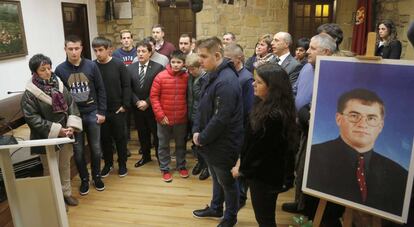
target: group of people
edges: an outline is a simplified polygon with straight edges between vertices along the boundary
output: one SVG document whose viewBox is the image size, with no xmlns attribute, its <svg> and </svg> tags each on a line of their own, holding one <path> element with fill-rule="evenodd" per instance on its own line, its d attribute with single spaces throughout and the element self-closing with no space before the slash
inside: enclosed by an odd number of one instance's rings
<svg viewBox="0 0 414 227">
<path fill-rule="evenodd" d="M 31 130 L 31 139 L 63 137 L 75 137 L 72 150 L 70 145 L 59 146 L 59 169 L 64 197 L 66 204 L 75 206 L 79 202 L 72 195 L 70 183 L 70 160 L 73 152 L 81 183 L 79 193 L 86 196 L 89 192 L 90 178 L 96 190 L 101 191 L 106 188 L 102 179 L 110 174 L 114 167 L 114 149 L 117 153 L 118 175 L 124 178 L 128 173 L 126 162 L 128 158 L 129 118 L 133 116 L 139 139 L 142 156 L 134 167 L 140 167 L 151 161 L 151 149 L 154 145 L 163 182 L 172 182 L 170 139 L 175 138 L 176 169 L 182 178 L 187 178 L 189 174 L 186 163 L 186 144 L 189 137 L 192 141 L 192 149 L 197 161 L 191 173 L 195 175 L 200 174 L 200 179 L 212 178 L 213 193 L 210 205 L 202 209 L 193 211 L 193 216 L 200 218 L 222 218 L 218 226 L 234 226 L 237 222 L 237 213 L 245 204 L 249 187 L 255 216 L 259 226 L 276 226 L 275 210 L 278 194 L 288 190 L 296 184 L 295 202 L 283 204 L 284 211 L 297 212 L 307 208 L 301 189 L 306 141 L 316 59 L 320 55 L 349 55 L 338 49 L 343 37 L 342 31 L 337 24 L 323 24 L 318 29 L 318 34 L 310 39 L 302 38 L 298 40 L 294 57 L 290 52 L 294 40 L 288 32 L 279 32 L 274 35 L 263 35 L 258 39 L 254 55 L 246 60 L 242 49 L 233 33 L 227 31 L 222 38 L 212 37 L 196 41 L 187 34 L 181 34 L 179 41 L 179 50 L 164 39 L 164 28 L 154 24 L 151 35 L 134 44 L 132 31 L 122 29 L 120 36 L 122 47 L 112 52 L 112 42 L 104 37 L 95 37 L 91 43 L 97 59 L 93 61 L 81 57 L 83 47 L 81 38 L 70 35 L 65 38 L 66 61 L 58 65 L 53 73 L 51 59 L 42 54 L 36 54 L 28 61 L 33 78 L 28 82 L 21 104 L 26 121 Z M 384 22 L 378 25 L 377 53 L 385 58 L 399 58 L 401 48 L 392 23 Z M 87 168 L 84 139 L 86 135 L 91 154 L 91 177 Z M 33 148 L 32 152 L 40 155 L 45 172 L 47 168 L 44 148 Z M 315 210 L 307 212 L 311 219 Z M 101 158 L 105 160 L 101 169 Z"/>
</svg>

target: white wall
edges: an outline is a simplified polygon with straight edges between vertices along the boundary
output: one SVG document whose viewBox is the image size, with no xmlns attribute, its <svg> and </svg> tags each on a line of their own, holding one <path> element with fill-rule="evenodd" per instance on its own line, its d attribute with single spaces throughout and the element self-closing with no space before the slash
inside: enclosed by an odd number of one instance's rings
<svg viewBox="0 0 414 227">
<path fill-rule="evenodd" d="M 28 62 L 31 56 L 38 53 L 42 53 L 51 58 L 54 68 L 66 59 L 64 49 L 64 35 L 61 6 L 61 2 L 79 3 L 87 5 L 90 39 L 91 40 L 98 34 L 97 29 L 95 0 L 20 0 L 21 4 L 28 52 L 27 56 L 0 61 L 0 100 L 12 96 L 7 94 L 7 91 L 17 91 L 24 90 L 25 85 L 30 76 L 30 71 L 28 66 Z"/>
</svg>

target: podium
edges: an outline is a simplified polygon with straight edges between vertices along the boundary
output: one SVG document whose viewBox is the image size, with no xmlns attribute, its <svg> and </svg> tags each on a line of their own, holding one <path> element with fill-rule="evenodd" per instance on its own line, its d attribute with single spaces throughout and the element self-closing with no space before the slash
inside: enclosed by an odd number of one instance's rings
<svg viewBox="0 0 414 227">
<path fill-rule="evenodd" d="M 15 227 L 26 227 L 30 226 L 37 227 L 57 226 L 62 227 L 69 227 L 62 191 L 58 166 L 58 161 L 54 145 L 72 143 L 75 141 L 69 138 L 54 138 L 50 139 L 21 141 L 17 144 L 7 145 L 0 145 L 0 165 L 2 172 L 13 222 Z M 47 158 L 49 165 L 50 176 L 22 178 L 16 180 L 10 154 L 10 149 L 15 149 L 29 147 L 35 147 L 37 146 L 45 146 Z"/>
</svg>

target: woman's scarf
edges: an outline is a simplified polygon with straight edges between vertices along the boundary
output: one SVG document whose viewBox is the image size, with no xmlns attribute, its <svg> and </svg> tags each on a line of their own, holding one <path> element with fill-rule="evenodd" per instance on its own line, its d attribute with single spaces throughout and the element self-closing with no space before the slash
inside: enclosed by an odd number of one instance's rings
<svg viewBox="0 0 414 227">
<path fill-rule="evenodd" d="M 59 85 L 58 80 L 55 74 L 52 74 L 51 78 L 49 80 L 45 80 L 41 78 L 35 73 L 33 73 L 32 78 L 32 83 L 52 98 L 52 108 L 54 113 L 65 112 L 68 110 L 68 106 L 65 99 L 64 100 L 64 95 L 59 90 Z"/>
<path fill-rule="evenodd" d="M 271 53 L 269 53 L 263 57 L 256 56 L 256 62 L 253 63 L 254 67 L 256 68 L 260 66 L 261 65 L 271 62 L 278 62 L 278 60 L 276 60 L 276 56 Z"/>
</svg>

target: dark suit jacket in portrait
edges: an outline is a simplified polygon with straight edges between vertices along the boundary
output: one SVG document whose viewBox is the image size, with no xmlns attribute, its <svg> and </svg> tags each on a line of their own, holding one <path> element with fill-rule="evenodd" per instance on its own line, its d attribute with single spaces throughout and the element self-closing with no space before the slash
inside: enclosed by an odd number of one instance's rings
<svg viewBox="0 0 414 227">
<path fill-rule="evenodd" d="M 145 78 L 143 88 L 140 88 L 139 77 L 139 62 L 136 62 L 127 67 L 128 70 L 131 76 L 132 98 L 132 105 L 135 106 L 135 103 L 139 100 L 145 100 L 149 105 L 150 103 L 149 96 L 151 87 L 154 79 L 157 74 L 163 70 L 163 66 L 162 65 L 152 61 L 153 60 L 149 60 L 145 75 Z"/>
<path fill-rule="evenodd" d="M 339 138 L 319 144 L 312 145 L 309 166 L 307 182 L 307 187 L 311 189 L 374 208 L 400 216 L 402 215 L 402 211 L 406 186 L 408 171 L 398 164 L 373 150 L 364 153 L 365 165 L 365 173 L 367 189 L 367 199 L 363 203 L 356 175 L 356 171 L 358 160 L 358 152 L 346 144 L 341 138 Z"/>
<path fill-rule="evenodd" d="M 290 54 L 284 59 L 285 60 L 281 63 L 281 67 L 286 71 L 289 76 L 292 87 L 296 82 L 298 78 L 300 72 L 303 66 Z"/>
</svg>

